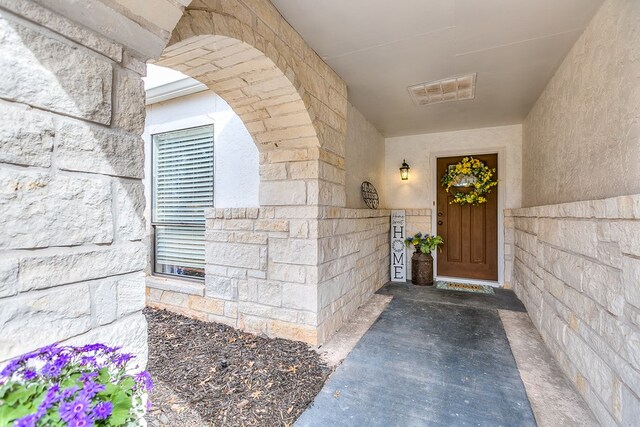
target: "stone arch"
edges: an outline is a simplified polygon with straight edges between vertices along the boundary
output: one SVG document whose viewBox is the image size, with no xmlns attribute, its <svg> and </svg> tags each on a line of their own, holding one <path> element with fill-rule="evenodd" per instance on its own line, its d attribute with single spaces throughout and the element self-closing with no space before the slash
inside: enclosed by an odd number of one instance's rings
<svg viewBox="0 0 640 427">
<path fill-rule="evenodd" d="M 263 0 L 235 1 L 196 0 L 186 8 L 182 17 L 173 31 L 167 46 L 155 64 L 176 69 L 202 82 L 223 98 L 243 121 L 261 153 L 261 205 L 316 205 L 345 206 L 344 148 L 346 131 L 346 85 L 318 56 L 280 15 L 270 2 Z"/>
<path fill-rule="evenodd" d="M 156 64 L 178 70 L 200 81 L 225 100 L 242 120 L 249 131 L 260 151 L 282 148 L 311 148 L 320 146 L 319 141 L 308 110 L 298 92 L 289 79 L 275 63 L 262 52 L 241 40 L 219 35 L 204 35 L 191 38 L 168 47 Z"/>
</svg>

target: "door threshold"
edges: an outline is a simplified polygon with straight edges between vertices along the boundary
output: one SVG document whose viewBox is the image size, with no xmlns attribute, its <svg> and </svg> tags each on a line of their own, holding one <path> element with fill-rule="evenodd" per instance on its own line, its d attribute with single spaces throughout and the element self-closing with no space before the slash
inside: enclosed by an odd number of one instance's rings
<svg viewBox="0 0 640 427">
<path fill-rule="evenodd" d="M 461 278 L 442 276 L 436 276 L 435 279 L 437 281 L 443 281 L 460 283 L 478 285 L 487 285 L 496 288 L 502 288 L 502 285 L 497 281 L 481 280 L 475 279 Z"/>
</svg>

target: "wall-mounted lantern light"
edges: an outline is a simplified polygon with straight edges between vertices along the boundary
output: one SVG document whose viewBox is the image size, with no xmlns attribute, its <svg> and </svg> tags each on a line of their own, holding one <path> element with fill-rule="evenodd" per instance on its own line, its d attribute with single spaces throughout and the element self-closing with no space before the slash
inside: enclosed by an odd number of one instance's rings
<svg viewBox="0 0 640 427">
<path fill-rule="evenodd" d="M 410 168 L 408 164 L 407 165 L 406 160 L 403 160 L 403 163 L 401 168 L 400 166 L 400 171 L 401 179 L 404 180 L 408 180 L 409 178 L 409 172 Z"/>
</svg>

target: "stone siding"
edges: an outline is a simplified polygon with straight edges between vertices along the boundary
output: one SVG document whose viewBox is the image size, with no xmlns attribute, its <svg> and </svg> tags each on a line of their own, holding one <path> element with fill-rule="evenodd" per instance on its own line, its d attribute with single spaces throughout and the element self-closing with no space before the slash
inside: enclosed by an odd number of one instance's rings
<svg viewBox="0 0 640 427">
<path fill-rule="evenodd" d="M 119 345 L 146 358 L 146 323 L 141 311 L 145 304 L 144 271 L 148 251 L 144 241 L 144 195 L 142 190 L 144 97 L 141 76 L 145 69 L 143 60 L 127 49 L 30 1 L 15 2 L 0 0 L 0 68 L 4 70 L 0 85 L 0 281 L 0 362 L 55 341 L 76 343 L 98 341 Z"/>
<path fill-rule="evenodd" d="M 303 341 L 316 345 L 321 344 L 340 327 L 349 316 L 389 279 L 389 212 L 338 208 L 327 208 L 319 212 L 316 208 L 264 207 L 256 208 L 211 209 L 207 214 L 206 245 L 206 275 L 204 284 L 158 279 L 148 280 L 147 302 L 150 306 L 167 309 L 198 319 L 220 322 L 252 332 Z"/>
<path fill-rule="evenodd" d="M 268 0 L 243 0 L 235 1 L 193 0 L 173 32 L 169 45 L 156 63 L 178 70 L 202 82 L 227 102 L 242 120 L 262 153 L 260 160 L 261 165 L 260 206 L 314 205 L 331 206 L 345 206 L 345 142 L 347 130 L 347 91 L 345 82 L 314 52 Z"/>
<path fill-rule="evenodd" d="M 317 285 L 318 305 L 318 343 L 323 343 L 346 322 L 359 306 L 363 304 L 382 286 L 390 280 L 390 211 L 386 210 L 325 208 L 320 213 L 318 224 L 318 281 Z"/>
<path fill-rule="evenodd" d="M 600 200 L 509 210 L 505 211 L 506 243 L 511 246 L 513 265 L 511 283 L 546 343 L 565 372 L 603 425 L 636 425 L 640 413 L 640 194 Z"/>
</svg>

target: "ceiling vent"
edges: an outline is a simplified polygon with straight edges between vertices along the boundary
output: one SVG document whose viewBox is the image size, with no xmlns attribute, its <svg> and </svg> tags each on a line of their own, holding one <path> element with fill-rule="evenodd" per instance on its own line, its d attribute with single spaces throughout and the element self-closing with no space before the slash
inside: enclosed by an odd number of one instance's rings
<svg viewBox="0 0 640 427">
<path fill-rule="evenodd" d="M 476 73 L 452 77 L 439 80 L 415 85 L 408 87 L 408 90 L 415 104 L 420 106 L 452 101 L 473 99 L 475 96 Z"/>
</svg>

